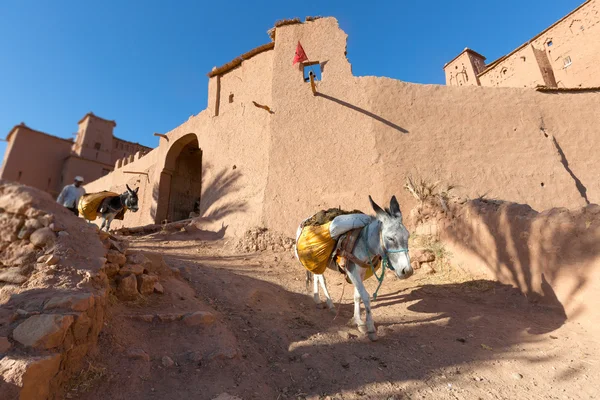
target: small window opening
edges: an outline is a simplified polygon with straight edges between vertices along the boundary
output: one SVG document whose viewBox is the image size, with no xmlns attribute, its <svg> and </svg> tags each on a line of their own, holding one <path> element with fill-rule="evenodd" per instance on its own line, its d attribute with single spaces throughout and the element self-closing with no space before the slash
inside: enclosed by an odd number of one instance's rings
<svg viewBox="0 0 600 400">
<path fill-rule="evenodd" d="M 317 62 L 309 64 L 305 64 L 303 67 L 304 81 L 306 82 L 310 82 L 310 73 L 312 72 L 315 81 L 321 81 L 322 76 L 321 75 L 321 69 L 318 62 Z"/>
<path fill-rule="evenodd" d="M 229 103 L 233 103 L 234 99 L 234 95 L 235 94 L 231 93 L 229 95 Z"/>
<path fill-rule="evenodd" d="M 572 63 L 570 56 L 568 56 L 563 59 L 563 63 L 565 68 L 569 67 Z"/>
<path fill-rule="evenodd" d="M 98 158 L 98 153 L 97 151 L 95 157 L 97 161 Z"/>
<path fill-rule="evenodd" d="M 51 178 L 48 178 L 48 180 L 47 187 L 50 188 L 51 184 Z"/>
<path fill-rule="evenodd" d="M 22 176 L 22 171 L 19 171 L 18 174 L 18 180 L 20 180 Z"/>
<path fill-rule="evenodd" d="M 544 187 L 544 182 L 541 182 L 540 186 L 541 184 L 541 187 Z"/>
<path fill-rule="evenodd" d="M 553 40 L 552 42 L 551 40 L 547 42 L 547 46 L 549 47 L 553 46 Z"/>
<path fill-rule="evenodd" d="M 525 62 L 526 61 L 526 57 L 525 56 L 521 56 L 522 61 Z"/>
<path fill-rule="evenodd" d="M 101 143 L 97 142 L 96 142 L 94 146 L 94 147 L 96 150 L 100 150 L 101 146 Z"/>
</svg>

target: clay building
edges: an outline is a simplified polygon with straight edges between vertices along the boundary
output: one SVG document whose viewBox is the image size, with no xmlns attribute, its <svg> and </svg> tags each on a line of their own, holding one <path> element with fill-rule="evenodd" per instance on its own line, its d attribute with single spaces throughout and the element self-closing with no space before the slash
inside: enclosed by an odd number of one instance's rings
<svg viewBox="0 0 600 400">
<path fill-rule="evenodd" d="M 467 48 L 444 66 L 447 86 L 525 87 L 579 88 L 600 86 L 600 17 L 598 0 L 589 0 L 513 51 L 488 64 L 484 56 Z"/>
<path fill-rule="evenodd" d="M 554 91 L 550 89 L 463 87 L 413 84 L 383 77 L 355 77 L 345 53 L 347 37 L 334 17 L 304 21 L 283 21 L 270 31 L 271 41 L 208 73 L 208 107 L 161 137 L 157 148 L 102 177 L 86 185 L 87 192 L 104 190 L 125 191 L 125 184 L 140 188 L 140 212 L 126 214 L 124 221 L 114 221 L 113 228 L 187 219 L 198 198 L 203 222 L 230 235 L 242 234 L 249 226 L 263 226 L 293 236 L 298 223 L 318 209 L 340 206 L 369 211 L 368 194 L 383 202 L 395 194 L 406 211 L 416 202 L 403 187 L 408 173 L 459 186 L 462 195 L 474 198 L 481 195 L 525 203 L 539 210 L 557 206 L 577 206 L 600 201 L 598 169 L 600 110 L 600 92 L 593 90 Z M 298 42 L 302 45 L 308 60 L 292 65 Z M 313 69 L 319 77 L 313 89 L 306 76 Z"/>
<path fill-rule="evenodd" d="M 111 172 L 118 161 L 122 165 L 122 158 L 131 158 L 134 154 L 149 152 L 150 148 L 114 137 L 113 130 L 116 126 L 116 122 L 101 118 L 90 112 L 79 121 L 79 127 L 75 140 L 65 139 L 32 129 L 23 123 L 14 127 L 9 133 L 6 139 L 7 146 L 3 164 L 0 173 L 0 178 L 20 182 L 46 191 L 56 197 L 64 185 L 72 182 L 75 176 L 80 175 L 88 182 L 93 181 Z"/>
</svg>

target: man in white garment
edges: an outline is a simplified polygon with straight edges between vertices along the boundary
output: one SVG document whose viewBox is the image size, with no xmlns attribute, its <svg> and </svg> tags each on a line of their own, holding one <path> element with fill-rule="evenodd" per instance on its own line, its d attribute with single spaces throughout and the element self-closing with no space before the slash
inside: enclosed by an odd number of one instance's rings
<svg viewBox="0 0 600 400">
<path fill-rule="evenodd" d="M 81 196 L 85 194 L 85 189 L 81 186 L 83 182 L 83 178 L 80 176 L 76 176 L 74 179 L 74 183 L 64 187 L 57 199 L 57 202 L 74 213 L 77 217 L 79 215 L 78 208 L 78 203 Z"/>
</svg>

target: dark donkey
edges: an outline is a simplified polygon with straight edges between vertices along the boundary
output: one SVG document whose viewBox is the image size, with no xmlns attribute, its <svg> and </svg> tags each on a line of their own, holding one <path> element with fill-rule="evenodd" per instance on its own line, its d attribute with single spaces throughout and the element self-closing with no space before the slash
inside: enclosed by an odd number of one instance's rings
<svg viewBox="0 0 600 400">
<path fill-rule="evenodd" d="M 125 213 L 125 207 L 133 212 L 138 212 L 138 197 L 137 195 L 139 187 L 133 190 L 126 184 L 127 191 L 118 196 L 107 197 L 103 200 L 98 208 L 98 211 L 101 215 L 102 223 L 100 230 L 106 227 L 106 232 L 109 231 L 112 220 L 120 213 Z"/>
</svg>

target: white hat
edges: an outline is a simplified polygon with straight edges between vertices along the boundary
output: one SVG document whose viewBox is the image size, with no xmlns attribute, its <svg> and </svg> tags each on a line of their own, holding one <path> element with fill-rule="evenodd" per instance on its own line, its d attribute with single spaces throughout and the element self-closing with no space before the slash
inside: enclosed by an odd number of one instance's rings
<svg viewBox="0 0 600 400">
<path fill-rule="evenodd" d="M 77 176 L 73 179 L 76 181 L 82 182 L 84 181 L 83 177 L 79 176 Z"/>
</svg>

